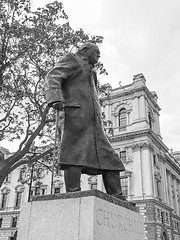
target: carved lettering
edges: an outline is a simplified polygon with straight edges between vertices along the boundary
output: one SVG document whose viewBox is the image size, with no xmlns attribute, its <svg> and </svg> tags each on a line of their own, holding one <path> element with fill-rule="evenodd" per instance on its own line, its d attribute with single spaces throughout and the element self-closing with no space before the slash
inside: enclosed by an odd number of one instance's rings
<svg viewBox="0 0 180 240">
<path fill-rule="evenodd" d="M 118 215 L 118 228 L 123 230 L 124 228 L 124 226 L 123 219 L 121 215 Z"/>
<path fill-rule="evenodd" d="M 98 224 L 101 225 L 103 224 L 103 218 L 102 213 L 102 209 L 98 209 L 96 213 L 96 219 Z"/>
<path fill-rule="evenodd" d="M 109 228 L 110 226 L 110 212 L 108 212 L 105 210 L 103 211 L 104 215 L 104 224 L 106 227 L 106 224 Z"/>
<path fill-rule="evenodd" d="M 111 226 L 114 228 L 118 227 L 117 226 L 117 221 L 118 223 L 117 218 L 117 214 L 115 214 L 111 213 Z"/>
<path fill-rule="evenodd" d="M 100 208 L 96 210 L 96 221 L 98 225 L 103 226 L 103 225 L 110 228 L 116 228 L 120 230 L 137 233 L 142 234 L 143 234 L 144 227 L 143 222 L 137 220 L 129 217 L 123 216 L 119 214 L 112 212 Z"/>
</svg>

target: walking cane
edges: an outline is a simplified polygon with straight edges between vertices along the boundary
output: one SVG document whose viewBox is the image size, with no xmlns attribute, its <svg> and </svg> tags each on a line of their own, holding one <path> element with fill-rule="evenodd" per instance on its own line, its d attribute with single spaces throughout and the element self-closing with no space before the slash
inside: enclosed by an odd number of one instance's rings
<svg viewBox="0 0 180 240">
<path fill-rule="evenodd" d="M 54 175 L 54 171 L 55 165 L 54 167 L 55 163 L 56 151 L 56 146 L 58 134 L 58 122 L 59 114 L 59 110 L 56 110 L 56 114 L 55 125 L 55 138 L 54 142 L 53 157 L 53 162 L 52 171 L 51 186 L 51 195 L 52 193 L 53 187 Z"/>
</svg>

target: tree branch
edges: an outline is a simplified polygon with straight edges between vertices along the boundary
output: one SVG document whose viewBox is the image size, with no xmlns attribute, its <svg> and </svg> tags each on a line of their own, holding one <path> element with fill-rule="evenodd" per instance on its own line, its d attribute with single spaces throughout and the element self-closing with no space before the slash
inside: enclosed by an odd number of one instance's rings
<svg viewBox="0 0 180 240">
<path fill-rule="evenodd" d="M 49 149 L 43 153 L 35 157 L 31 157 L 33 158 L 29 160 L 24 159 L 20 159 L 20 161 L 14 163 L 10 168 L 8 172 L 8 174 L 18 167 L 24 164 L 30 164 L 36 161 L 37 161 L 42 158 L 48 154 L 52 153 L 53 149 L 54 148 L 51 148 Z M 41 163 L 43 165 L 47 167 L 45 164 Z"/>
<path fill-rule="evenodd" d="M 46 122 L 46 117 L 49 110 L 49 106 L 46 106 L 46 107 L 43 113 L 42 119 L 40 124 L 34 132 L 30 137 L 26 143 L 23 149 L 19 148 L 17 152 L 12 156 L 10 157 L 6 160 L 8 164 L 10 161 L 11 165 L 13 164 L 20 159 L 24 157 L 24 156 L 29 150 L 31 145 L 35 138 L 38 134 L 43 128 Z"/>
</svg>

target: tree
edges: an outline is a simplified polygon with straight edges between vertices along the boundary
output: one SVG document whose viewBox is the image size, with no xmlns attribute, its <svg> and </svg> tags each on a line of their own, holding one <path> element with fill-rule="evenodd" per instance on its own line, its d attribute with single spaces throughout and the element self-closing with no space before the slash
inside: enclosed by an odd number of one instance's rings
<svg viewBox="0 0 180 240">
<path fill-rule="evenodd" d="M 55 115 L 54 111 L 47 106 L 44 98 L 43 89 L 44 79 L 48 70 L 50 70 L 57 60 L 68 51 L 76 47 L 89 40 L 95 43 L 102 43 L 103 39 L 101 36 L 92 36 L 84 32 L 82 29 L 75 31 L 70 27 L 67 14 L 64 12 L 63 3 L 56 1 L 45 6 L 47 7 L 37 9 L 37 11 L 32 12 L 30 8 L 30 0 L 2 0 L 0 3 L 0 89 L 1 96 L 0 107 L 0 136 L 0 141 L 7 139 L 11 142 L 16 139 L 21 140 L 18 150 L 7 159 L 1 158 L 0 163 L 0 185 L 2 184 L 7 174 L 22 164 L 30 163 L 45 158 L 43 161 L 49 161 L 52 157 L 52 146 L 54 129 Z M 99 63 L 97 67 L 100 73 L 104 73 L 103 63 Z"/>
</svg>

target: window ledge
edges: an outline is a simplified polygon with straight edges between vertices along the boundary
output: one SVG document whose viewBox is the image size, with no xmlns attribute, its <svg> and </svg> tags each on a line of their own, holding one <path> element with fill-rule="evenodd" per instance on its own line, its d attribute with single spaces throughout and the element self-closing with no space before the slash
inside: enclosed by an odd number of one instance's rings
<svg viewBox="0 0 180 240">
<path fill-rule="evenodd" d="M 14 210 L 16 210 L 20 209 L 20 206 L 16 206 L 15 205 Z"/>
</svg>

